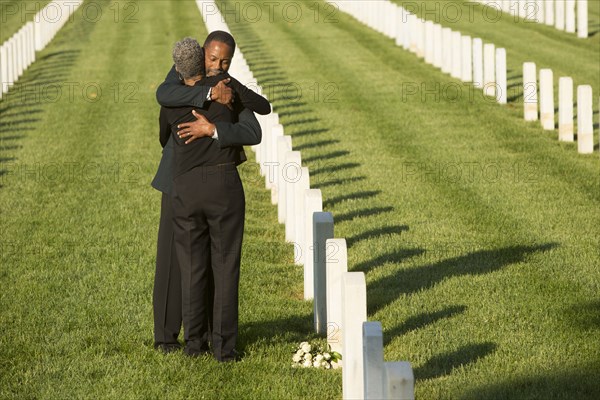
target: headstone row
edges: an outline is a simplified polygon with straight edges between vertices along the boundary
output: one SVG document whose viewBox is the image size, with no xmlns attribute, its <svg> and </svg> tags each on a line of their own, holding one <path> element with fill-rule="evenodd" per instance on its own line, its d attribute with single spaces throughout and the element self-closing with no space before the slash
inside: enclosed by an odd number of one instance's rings
<svg viewBox="0 0 600 400">
<path fill-rule="evenodd" d="M 588 0 L 478 0 L 478 2 L 493 8 L 499 11 L 505 12 L 526 21 L 535 22 L 555 27 L 556 29 L 570 33 L 577 33 L 578 38 L 588 38 Z"/>
<path fill-rule="evenodd" d="M 526 62 L 523 66 L 523 81 L 524 117 L 526 121 L 537 121 L 538 117 L 544 130 L 556 130 L 554 83 L 553 73 L 551 69 L 539 69 L 539 97 L 538 93 L 538 82 L 535 62 Z M 578 153 L 583 154 L 590 154 L 594 152 L 593 119 L 593 94 L 591 85 L 579 85 L 577 89 L 577 135 Z M 575 140 L 575 128 L 573 110 L 574 106 L 573 79 L 569 77 L 560 77 L 558 81 L 558 137 L 559 141 L 571 142 Z"/>
<path fill-rule="evenodd" d="M 25 70 L 35 61 L 36 51 L 41 51 L 53 39 L 56 34 L 69 19 L 72 14 L 81 4 L 82 0 L 57 0 L 49 3 L 34 16 L 33 20 L 28 22 L 0 46 L 0 99 L 14 84 L 22 75 Z"/>
<path fill-rule="evenodd" d="M 488 43 L 484 44 L 481 38 L 473 38 L 458 31 L 443 27 L 439 24 L 422 19 L 404 8 L 393 3 L 388 0 L 374 2 L 370 1 L 332 2 L 364 24 L 395 40 L 396 44 L 406 50 L 416 54 L 420 58 L 451 76 L 464 82 L 471 82 L 477 88 L 483 89 L 485 95 L 495 97 L 499 104 L 507 104 L 507 59 L 506 50 L 502 48 L 496 48 L 494 44 Z"/>
<path fill-rule="evenodd" d="M 381 324 L 367 322 L 366 282 L 364 272 L 348 272 L 346 243 L 344 239 L 334 238 L 334 219 L 331 213 L 324 211 L 321 190 L 311 188 L 308 168 L 302 166 L 301 152 L 293 150 L 291 137 L 285 134 L 276 112 L 265 116 L 257 116 L 262 128 L 263 136 L 260 144 L 252 147 L 267 189 L 271 191 L 271 202 L 278 207 L 278 221 L 285 225 L 285 240 L 294 243 L 296 263 L 304 266 L 304 299 L 313 299 L 314 327 L 316 332 L 327 337 L 332 350 L 342 353 L 343 399 L 414 399 L 414 379 L 410 362 L 384 363 Z M 229 31 L 214 1 L 197 1 L 208 31 L 219 30 Z M 243 83 L 262 92 L 239 49 L 235 54 L 230 73 Z"/>
</svg>

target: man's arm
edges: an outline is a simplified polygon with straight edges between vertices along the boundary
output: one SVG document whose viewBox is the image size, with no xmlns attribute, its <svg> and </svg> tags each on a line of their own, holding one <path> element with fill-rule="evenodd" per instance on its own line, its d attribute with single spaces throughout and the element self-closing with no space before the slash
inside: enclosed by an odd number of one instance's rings
<svg viewBox="0 0 600 400">
<path fill-rule="evenodd" d="M 179 80 L 174 64 L 166 77 L 164 82 L 158 87 L 156 94 L 157 101 L 160 105 L 170 107 L 193 106 L 201 108 L 207 100 L 210 87 L 208 86 L 186 86 Z"/>
</svg>

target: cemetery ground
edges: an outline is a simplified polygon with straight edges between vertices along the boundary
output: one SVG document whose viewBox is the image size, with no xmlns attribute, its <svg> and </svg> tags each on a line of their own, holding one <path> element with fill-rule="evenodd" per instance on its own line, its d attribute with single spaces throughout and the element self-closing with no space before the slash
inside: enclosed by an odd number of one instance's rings
<svg viewBox="0 0 600 400">
<path fill-rule="evenodd" d="M 505 108 L 498 105 L 424 63 L 389 40 L 339 12 L 332 23 L 324 3 L 298 3 L 304 13 L 295 23 L 278 15 L 270 22 L 267 5 L 262 3 L 263 19 L 252 21 L 231 13 L 226 20 L 240 47 L 310 171 L 311 187 L 323 190 L 323 209 L 334 214 L 335 236 L 348 240 L 349 270 L 366 272 L 368 319 L 382 321 L 386 360 L 410 360 L 416 376 L 416 397 L 426 399 L 596 399 L 600 393 L 600 280 L 599 225 L 600 188 L 597 126 L 594 155 L 577 155 L 576 144 L 558 142 L 556 132 L 543 132 L 538 123 L 524 123 L 519 93 Z M 240 349 L 245 357 L 238 363 L 221 365 L 209 358 L 189 359 L 180 354 L 163 355 L 152 349 L 152 292 L 160 194 L 149 186 L 160 157 L 155 90 L 170 67 L 171 45 L 186 35 L 202 40 L 207 35 L 194 1 L 137 1 L 136 22 L 115 21 L 108 1 L 97 1 L 107 13 L 95 23 L 75 14 L 0 104 L 0 285 L 0 398 L 277 398 L 341 398 L 341 372 L 291 368 L 292 349 L 300 342 L 312 338 L 312 303 L 303 301 L 303 271 L 293 263 L 293 252 L 252 159 L 241 168 L 246 193 L 247 211 L 240 294 Z M 598 123 L 599 68 L 599 33 L 581 43 L 536 23 L 506 39 L 488 38 L 507 48 L 512 81 L 517 87 L 521 61 L 532 61 L 573 77 L 576 84 L 592 84 Z M 402 83 L 434 86 L 436 82 L 449 88 L 447 94 L 403 95 Z M 531 37 L 540 37 L 544 45 L 525 47 Z M 472 25 L 484 39 L 493 29 Z M 562 50 L 559 58 L 546 50 L 554 43 Z M 461 97 L 451 95 L 452 82 L 462 87 Z M 62 89 L 60 96 L 50 97 L 52 84 Z M 591 3 L 590 15 L 598 20 L 598 8 Z"/>
</svg>

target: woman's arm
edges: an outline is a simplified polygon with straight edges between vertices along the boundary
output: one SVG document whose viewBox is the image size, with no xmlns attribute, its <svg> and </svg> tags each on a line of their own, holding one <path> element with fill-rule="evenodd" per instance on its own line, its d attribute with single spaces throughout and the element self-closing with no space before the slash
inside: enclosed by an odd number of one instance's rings
<svg viewBox="0 0 600 400">
<path fill-rule="evenodd" d="M 195 86 L 186 86 L 180 81 L 174 65 L 173 66 L 166 77 L 164 82 L 158 87 L 156 94 L 157 101 L 160 105 L 170 107 L 193 106 L 202 108 L 207 99 L 210 88 L 210 86 L 203 86 L 199 85 Z"/>
<path fill-rule="evenodd" d="M 171 133 L 171 127 L 169 123 L 166 115 L 166 111 L 165 107 L 161 107 L 159 118 L 159 140 L 162 147 L 164 148 L 168 140 Z"/>
</svg>

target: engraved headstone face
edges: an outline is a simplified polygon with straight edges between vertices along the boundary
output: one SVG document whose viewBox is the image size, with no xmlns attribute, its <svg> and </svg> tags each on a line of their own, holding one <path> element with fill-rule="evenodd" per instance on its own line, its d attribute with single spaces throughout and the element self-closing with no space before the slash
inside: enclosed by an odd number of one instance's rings
<svg viewBox="0 0 600 400">
<path fill-rule="evenodd" d="M 593 94 L 591 85 L 579 85 L 577 93 L 577 132 L 578 152 L 581 154 L 592 154 L 594 149 L 593 136 L 593 107 L 592 100 Z"/>
<path fill-rule="evenodd" d="M 362 350 L 362 325 L 367 319 L 367 308 L 366 285 L 365 277 L 363 272 L 347 272 L 343 274 L 342 283 L 342 294 L 343 308 L 342 312 L 343 324 L 343 348 L 342 358 L 343 399 L 361 399 L 364 395 L 363 353 Z"/>
<path fill-rule="evenodd" d="M 559 80 L 559 141 L 574 142 L 573 99 L 573 80 L 569 77 L 561 77 Z"/>
<path fill-rule="evenodd" d="M 542 126 L 544 130 L 553 130 L 555 127 L 554 96 L 553 73 L 551 69 L 540 69 L 540 117 Z"/>
<path fill-rule="evenodd" d="M 538 120 L 538 104 L 536 63 L 526 62 L 523 66 L 523 74 L 524 118 L 527 121 L 534 121 Z"/>
<path fill-rule="evenodd" d="M 344 329 L 343 325 L 342 286 L 342 280 L 343 274 L 347 272 L 347 248 L 345 239 L 328 239 L 326 242 L 325 252 L 326 256 L 326 280 L 327 284 L 326 293 L 327 336 L 327 340 L 333 351 L 343 353 L 343 335 Z"/>
</svg>

